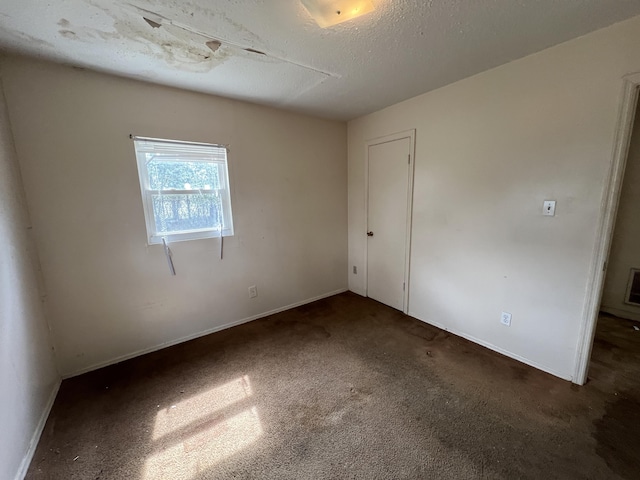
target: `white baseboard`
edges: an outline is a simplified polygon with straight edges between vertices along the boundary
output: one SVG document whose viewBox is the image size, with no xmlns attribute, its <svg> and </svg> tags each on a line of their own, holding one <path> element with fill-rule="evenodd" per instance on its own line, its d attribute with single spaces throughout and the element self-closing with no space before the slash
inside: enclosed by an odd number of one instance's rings
<svg viewBox="0 0 640 480">
<path fill-rule="evenodd" d="M 44 409 L 41 415 L 35 430 L 31 438 L 27 451 L 24 456 L 17 473 L 16 472 L 15 480 L 23 480 L 25 477 L 34 455 L 41 436 L 54 403 L 61 384 L 61 378 L 56 383 L 48 399 Z"/>
<path fill-rule="evenodd" d="M 252 316 L 231 322 L 174 340 L 166 342 L 128 354 L 116 357 L 106 361 L 97 363 L 73 372 L 63 374 L 63 379 L 70 378 L 76 376 L 133 358 L 165 348 L 213 333 L 278 313 L 310 303 L 348 291 L 348 288 L 340 289 L 294 303 Z"/>
<path fill-rule="evenodd" d="M 445 326 L 429 320 L 419 318 L 414 312 L 408 312 L 410 316 L 448 332 L 468 340 L 479 345 L 511 358 L 552 375 L 568 381 L 573 381 L 572 375 L 559 372 L 547 366 L 538 363 L 494 345 L 481 339 L 479 339 L 463 332 L 447 328 Z"/>
<path fill-rule="evenodd" d="M 621 318 L 636 321 L 640 321 L 640 313 L 628 311 L 611 307 L 603 306 L 599 307 L 601 311 Z"/>
</svg>

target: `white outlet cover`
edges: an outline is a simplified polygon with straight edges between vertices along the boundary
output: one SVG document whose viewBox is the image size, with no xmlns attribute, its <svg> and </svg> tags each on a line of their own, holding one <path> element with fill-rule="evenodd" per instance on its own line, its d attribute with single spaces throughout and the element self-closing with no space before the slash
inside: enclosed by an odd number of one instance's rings
<svg viewBox="0 0 640 480">
<path fill-rule="evenodd" d="M 510 326 L 511 322 L 512 314 L 508 312 L 502 312 L 501 315 L 501 323 L 506 326 Z"/>
</svg>

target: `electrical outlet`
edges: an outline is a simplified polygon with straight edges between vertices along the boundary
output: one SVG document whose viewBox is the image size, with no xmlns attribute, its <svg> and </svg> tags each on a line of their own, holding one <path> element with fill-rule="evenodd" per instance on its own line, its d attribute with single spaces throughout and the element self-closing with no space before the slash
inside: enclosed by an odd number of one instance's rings
<svg viewBox="0 0 640 480">
<path fill-rule="evenodd" d="M 357 266 L 354 265 L 353 268 L 353 274 L 357 274 Z"/>
<path fill-rule="evenodd" d="M 510 326 L 512 317 L 512 314 L 508 312 L 502 312 L 501 314 L 501 318 L 500 320 L 502 324 L 506 326 Z"/>
<path fill-rule="evenodd" d="M 253 286 L 248 286 L 249 298 L 254 298 L 258 296 L 257 288 L 254 284 Z"/>
</svg>

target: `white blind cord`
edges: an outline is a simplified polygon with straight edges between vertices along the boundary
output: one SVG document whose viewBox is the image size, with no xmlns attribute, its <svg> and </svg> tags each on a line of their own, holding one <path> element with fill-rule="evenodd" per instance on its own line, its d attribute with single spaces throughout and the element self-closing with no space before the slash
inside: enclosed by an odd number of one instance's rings
<svg viewBox="0 0 640 480">
<path fill-rule="evenodd" d="M 219 259 L 222 260 L 223 258 L 223 244 L 224 240 L 223 239 L 222 224 L 220 220 L 218 226 L 219 232 L 220 244 Z M 221 202 L 219 190 L 216 190 L 216 203 L 220 206 Z M 220 219 L 220 212 L 218 218 Z"/>
<path fill-rule="evenodd" d="M 175 276 L 176 274 L 174 266 L 172 259 L 172 253 L 168 245 L 167 244 L 165 236 L 164 238 L 163 236 L 162 240 L 166 257 L 170 272 L 172 276 Z"/>
<path fill-rule="evenodd" d="M 223 258 L 223 241 L 222 226 L 220 222 L 219 224 L 220 243 L 220 253 L 219 251 L 220 260 L 224 259 Z"/>
</svg>

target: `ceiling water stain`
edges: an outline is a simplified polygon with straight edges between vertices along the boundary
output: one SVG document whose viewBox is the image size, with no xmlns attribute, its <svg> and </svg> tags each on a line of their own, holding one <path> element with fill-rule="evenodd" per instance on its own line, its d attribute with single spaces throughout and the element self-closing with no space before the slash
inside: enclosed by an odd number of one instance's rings
<svg viewBox="0 0 640 480">
<path fill-rule="evenodd" d="M 112 3 L 106 6 L 95 0 L 86 0 L 87 3 L 107 14 L 113 21 L 113 31 L 106 31 L 102 29 L 75 26 L 72 31 L 68 20 L 62 19 L 66 28 L 59 31 L 61 35 L 77 41 L 90 42 L 100 39 L 108 42 L 117 41 L 121 47 L 129 48 L 133 52 L 161 60 L 174 69 L 196 73 L 207 73 L 231 57 L 240 58 L 247 61 L 274 64 L 289 64 L 319 73 L 323 76 L 319 83 L 328 78 L 338 76 L 253 47 L 262 44 L 257 36 L 241 25 L 228 18 L 223 12 L 214 12 L 192 4 L 165 0 L 146 3 L 144 8 L 128 3 Z M 222 31 L 228 32 L 230 26 L 236 30 L 233 40 L 215 36 L 216 32 L 202 31 L 192 25 L 194 22 L 203 25 L 202 17 L 210 25 L 223 25 Z M 175 11 L 176 7 L 187 16 L 187 23 L 180 23 L 179 19 L 164 17 L 163 12 Z"/>
<path fill-rule="evenodd" d="M 235 31 L 234 39 L 246 43 L 254 45 L 263 45 L 264 43 L 260 37 L 240 23 L 232 19 L 223 11 L 210 9 L 189 1 L 163 0 L 146 0 L 146 5 L 155 8 L 160 14 L 162 11 L 171 12 L 179 11 L 186 17 L 190 17 L 199 23 L 214 24 L 224 24 L 233 28 Z M 133 4 L 129 4 L 135 8 L 140 8 Z"/>
<path fill-rule="evenodd" d="M 158 28 L 162 25 L 161 24 L 149 19 L 145 17 L 142 18 L 153 28 Z"/>
<path fill-rule="evenodd" d="M 68 39 L 86 43 L 90 43 L 95 42 L 96 39 L 102 38 L 102 32 L 92 28 L 72 26 L 69 23 L 68 27 L 70 28 L 60 29 L 58 32 L 61 36 Z"/>
<path fill-rule="evenodd" d="M 211 39 L 169 24 L 165 25 L 125 9 L 116 12 L 110 8 L 105 8 L 92 1 L 92 5 L 99 8 L 113 19 L 113 31 L 87 27 L 79 27 L 68 28 L 58 31 L 62 36 L 74 40 L 86 42 L 93 42 L 97 39 L 108 41 L 130 41 L 129 46 L 139 53 L 163 60 L 166 64 L 176 69 L 196 73 L 206 73 L 222 63 L 228 58 L 229 52 L 223 48 L 214 53 L 205 43 Z M 59 23 L 71 27 L 70 22 L 63 18 Z"/>
<path fill-rule="evenodd" d="M 221 46 L 221 42 L 216 40 L 211 40 L 206 42 L 207 47 L 213 52 L 215 53 L 220 47 Z"/>
<path fill-rule="evenodd" d="M 38 47 L 43 48 L 55 49 L 55 47 L 49 42 L 32 36 L 16 30 L 9 28 L 3 28 L 12 36 L 21 40 L 26 41 L 33 45 L 37 45 Z"/>
<path fill-rule="evenodd" d="M 145 32 L 128 32 L 122 30 L 122 25 L 116 26 L 121 34 L 126 35 L 141 33 L 146 41 L 159 45 L 162 50 L 162 57 L 168 64 L 178 68 L 194 71 L 208 71 L 219 64 L 229 56 L 229 50 L 222 48 L 213 53 L 207 43 L 211 39 L 190 31 L 185 30 L 170 24 L 162 24 L 160 28 Z"/>
<path fill-rule="evenodd" d="M 164 53 L 165 59 L 169 64 L 179 67 L 186 68 L 190 65 L 197 69 L 199 65 L 211 66 L 215 63 L 210 61 L 214 55 L 210 52 L 205 52 L 199 47 L 192 47 L 179 44 L 163 43 L 161 46 Z"/>
<path fill-rule="evenodd" d="M 76 33 L 74 31 L 70 30 L 59 30 L 59 34 L 64 37 L 70 39 L 76 39 L 77 37 Z"/>
</svg>

